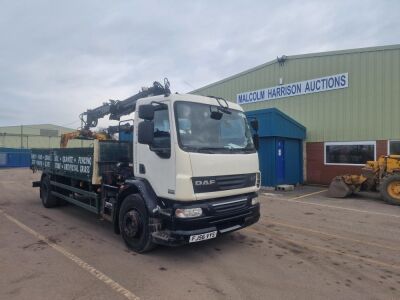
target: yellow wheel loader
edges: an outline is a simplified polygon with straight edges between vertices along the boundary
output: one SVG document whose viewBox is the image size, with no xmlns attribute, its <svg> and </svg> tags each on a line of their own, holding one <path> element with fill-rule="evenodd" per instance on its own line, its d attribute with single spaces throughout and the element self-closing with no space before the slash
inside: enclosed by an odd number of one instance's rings
<svg viewBox="0 0 400 300">
<path fill-rule="evenodd" d="M 366 165 L 362 169 L 361 175 L 341 175 L 334 178 L 331 183 L 328 190 L 328 196 L 335 198 L 344 198 L 356 192 L 363 191 L 377 191 L 386 202 L 396 205 L 400 205 L 400 155 L 390 155 L 388 156 L 380 156 L 377 161 L 367 161 Z"/>
</svg>

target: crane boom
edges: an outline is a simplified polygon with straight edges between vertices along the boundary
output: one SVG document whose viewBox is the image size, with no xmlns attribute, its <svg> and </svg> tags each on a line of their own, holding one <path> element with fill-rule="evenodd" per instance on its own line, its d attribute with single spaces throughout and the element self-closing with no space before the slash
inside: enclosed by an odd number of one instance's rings
<svg viewBox="0 0 400 300">
<path fill-rule="evenodd" d="M 136 104 L 137 100 L 143 98 L 152 96 L 163 95 L 161 94 L 168 95 L 171 93 L 169 88 L 170 84 L 166 77 L 164 80 L 164 86 L 157 81 L 153 82 L 153 86 L 148 88 L 144 88 L 138 93 L 124 100 L 110 100 L 102 105 L 98 107 L 93 109 L 89 109 L 85 112 L 80 115 L 80 118 L 84 125 L 83 127 L 86 131 L 93 127 L 96 127 L 99 119 L 107 115 L 111 115 L 109 117 L 110 120 L 120 120 L 121 116 L 127 115 L 135 111 Z"/>
</svg>

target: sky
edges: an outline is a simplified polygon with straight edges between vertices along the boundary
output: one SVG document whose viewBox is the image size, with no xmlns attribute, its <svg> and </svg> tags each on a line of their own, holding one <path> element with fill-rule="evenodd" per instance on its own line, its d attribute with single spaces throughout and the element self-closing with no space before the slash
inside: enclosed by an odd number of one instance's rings
<svg viewBox="0 0 400 300">
<path fill-rule="evenodd" d="M 161 81 L 168 76 L 173 92 L 185 93 L 269 61 L 279 56 L 394 44 L 400 44 L 400 1 L 306 1 L 237 1 L 233 0 L 207 1 L 194 0 L 190 1 L 141 1 L 103 0 L 67 1 L 42 0 L 28 1 L 0 0 L 0 126 L 49 123 L 74 128 L 80 126 L 78 115 L 87 109 L 96 107 L 109 99 L 124 99 L 138 92 L 141 87 L 151 85 L 153 81 Z M 105 126 L 112 123 L 102 120 L 100 125 Z"/>
</svg>

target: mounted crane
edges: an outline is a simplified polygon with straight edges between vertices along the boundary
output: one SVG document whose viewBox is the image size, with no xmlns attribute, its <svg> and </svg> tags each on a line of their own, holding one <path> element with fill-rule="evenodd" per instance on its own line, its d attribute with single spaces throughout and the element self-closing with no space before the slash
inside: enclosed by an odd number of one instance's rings
<svg viewBox="0 0 400 300">
<path fill-rule="evenodd" d="M 107 131 L 95 132 L 90 130 L 98 125 L 98 120 L 108 115 L 109 115 L 109 120 L 117 120 L 119 121 L 122 116 L 130 114 L 135 111 L 137 100 L 146 97 L 162 95 L 168 96 L 170 93 L 170 83 L 166 77 L 164 80 L 164 86 L 156 80 L 151 87 L 145 87 L 138 93 L 124 100 L 110 100 L 98 107 L 93 109 L 89 109 L 79 116 L 82 124 L 82 128 L 76 131 L 62 134 L 61 136 L 60 145 L 61 148 L 66 148 L 70 139 L 88 139 L 107 140 L 111 139 L 111 135 L 120 131 L 122 126 L 110 126 Z M 126 130 L 126 126 L 123 126 L 122 129 Z"/>
</svg>

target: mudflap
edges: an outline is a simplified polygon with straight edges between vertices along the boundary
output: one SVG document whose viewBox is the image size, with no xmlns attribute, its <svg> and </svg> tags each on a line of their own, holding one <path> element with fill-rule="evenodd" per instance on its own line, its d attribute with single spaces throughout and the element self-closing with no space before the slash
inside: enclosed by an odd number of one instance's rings
<svg viewBox="0 0 400 300">
<path fill-rule="evenodd" d="M 41 185 L 41 181 L 33 181 L 32 183 L 32 187 L 40 187 Z"/>
<path fill-rule="evenodd" d="M 328 191 L 328 196 L 334 198 L 344 198 L 349 196 L 353 193 L 353 189 L 348 185 L 344 182 L 344 180 L 342 176 L 338 176 L 334 178 L 330 184 Z"/>
</svg>

